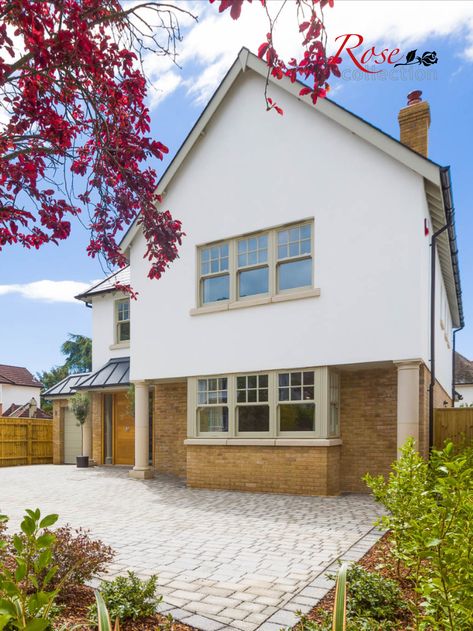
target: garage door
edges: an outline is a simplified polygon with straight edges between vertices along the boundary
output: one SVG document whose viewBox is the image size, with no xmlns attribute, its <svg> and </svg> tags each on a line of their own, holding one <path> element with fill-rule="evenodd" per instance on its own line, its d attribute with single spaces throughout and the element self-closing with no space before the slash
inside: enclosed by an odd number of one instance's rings
<svg viewBox="0 0 473 631">
<path fill-rule="evenodd" d="M 78 422 L 71 410 L 65 407 L 64 414 L 64 462 L 67 464 L 76 464 L 76 456 L 81 455 L 81 428 L 78 424 Z"/>
</svg>

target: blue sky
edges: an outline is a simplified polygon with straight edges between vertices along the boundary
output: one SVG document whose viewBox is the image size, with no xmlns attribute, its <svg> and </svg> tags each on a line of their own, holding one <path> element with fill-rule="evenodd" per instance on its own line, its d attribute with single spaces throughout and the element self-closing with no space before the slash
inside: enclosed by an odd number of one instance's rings
<svg viewBox="0 0 473 631">
<path fill-rule="evenodd" d="M 344 55 L 345 78 L 333 82 L 331 97 L 342 105 L 395 137 L 399 136 L 397 113 L 406 103 L 406 96 L 412 89 L 421 89 L 431 109 L 429 158 L 452 168 L 466 328 L 457 335 L 458 350 L 473 359 L 473 249 L 470 245 L 473 234 L 473 198 L 469 189 L 473 168 L 471 146 L 473 132 L 473 2 L 450 2 L 447 16 L 444 2 L 351 2 L 336 0 L 334 8 L 326 11 L 329 47 L 336 49 L 335 37 L 347 33 L 361 33 L 368 47 L 399 47 L 403 53 L 415 48 L 420 52 L 436 50 L 439 60 L 437 65 L 417 76 L 413 73 L 400 80 L 383 72 L 380 78 L 363 78 L 359 72 L 351 76 L 352 63 Z M 0 363 L 24 365 L 35 372 L 63 362 L 59 349 L 69 333 L 91 334 L 91 311 L 71 297 L 84 285 L 103 276 L 102 265 L 86 256 L 87 232 L 77 223 L 70 240 L 57 246 L 49 245 L 36 252 L 10 247 L 0 253 Z M 188 6 L 200 15 L 199 24 L 185 23 L 179 70 L 167 61 L 151 58 L 147 60 L 147 70 L 154 86 L 150 93 L 153 135 L 168 145 L 172 158 L 242 45 L 255 50 L 267 31 L 263 14 L 255 4 L 246 6 L 241 20 L 236 24 L 226 15 L 220 16 L 204 2 L 193 2 Z M 278 35 L 282 51 L 294 51 L 293 26 L 288 22 L 282 21 Z M 161 173 L 166 162 L 158 166 Z"/>
</svg>

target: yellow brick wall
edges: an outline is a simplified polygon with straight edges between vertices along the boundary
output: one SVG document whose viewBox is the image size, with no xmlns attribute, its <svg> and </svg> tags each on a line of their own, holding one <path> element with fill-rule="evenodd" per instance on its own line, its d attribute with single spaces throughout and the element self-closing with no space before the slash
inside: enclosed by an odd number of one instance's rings
<svg viewBox="0 0 473 631">
<path fill-rule="evenodd" d="M 401 110 L 398 117 L 400 128 L 400 141 L 419 153 L 427 157 L 428 153 L 428 133 L 430 122 L 430 112 L 428 103 L 424 101 L 409 106 Z"/>
<path fill-rule="evenodd" d="M 187 484 L 191 487 L 260 492 L 283 493 L 307 495 L 335 495 L 339 493 L 340 447 L 316 447 L 226 446 L 188 445 L 187 450 Z"/>
<path fill-rule="evenodd" d="M 187 437 L 187 382 L 173 382 L 155 385 L 153 418 L 154 430 L 154 466 L 156 470 L 182 477 L 186 477 L 186 447 L 184 442 Z"/>
<path fill-rule="evenodd" d="M 64 416 L 60 410 L 68 406 L 68 399 L 59 399 L 57 400 L 53 400 L 53 464 L 64 464 Z"/>
<path fill-rule="evenodd" d="M 397 429 L 397 368 L 393 367 L 384 369 L 348 371 L 341 373 L 340 402 L 340 421 L 342 442 L 341 457 L 340 488 L 342 492 L 368 492 L 367 488 L 360 478 L 368 472 L 374 475 L 388 473 L 392 462 L 396 459 Z"/>
<path fill-rule="evenodd" d="M 102 395 L 99 393 L 91 393 L 92 428 L 92 458 L 96 464 L 103 464 L 103 447 L 102 443 L 103 433 L 102 418 L 103 414 L 102 407 Z"/>
</svg>

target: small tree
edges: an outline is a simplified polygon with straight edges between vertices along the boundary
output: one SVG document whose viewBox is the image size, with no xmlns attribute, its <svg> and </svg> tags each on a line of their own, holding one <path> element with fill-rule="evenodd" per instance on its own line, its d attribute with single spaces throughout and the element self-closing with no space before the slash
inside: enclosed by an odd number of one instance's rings
<svg viewBox="0 0 473 631">
<path fill-rule="evenodd" d="M 89 413 L 90 403 L 89 396 L 84 393 L 78 392 L 74 394 L 70 401 L 70 406 L 81 428 L 81 455 L 83 455 L 83 426 L 86 420 Z"/>
</svg>

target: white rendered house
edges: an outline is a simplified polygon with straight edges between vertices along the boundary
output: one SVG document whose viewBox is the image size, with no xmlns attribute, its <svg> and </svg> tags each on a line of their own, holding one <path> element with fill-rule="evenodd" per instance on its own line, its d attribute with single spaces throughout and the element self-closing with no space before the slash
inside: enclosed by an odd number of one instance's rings
<svg viewBox="0 0 473 631">
<path fill-rule="evenodd" d="M 144 236 L 135 222 L 121 244 L 129 259 L 129 267 L 78 296 L 93 308 L 93 371 L 76 388 L 91 392 L 90 454 L 97 463 L 131 464 L 134 477 L 150 477 L 154 469 L 184 476 L 190 486 L 314 494 L 364 490 L 363 473 L 386 473 L 408 435 L 414 436 L 422 453 L 428 449 L 428 392 L 431 349 L 430 320 L 432 233 L 449 224 L 437 240 L 435 296 L 435 402 L 450 400 L 452 380 L 452 330 L 463 322 L 449 171 L 418 152 L 425 151 L 430 117 L 428 104 L 416 98 L 399 113 L 402 143 L 327 99 L 314 105 L 299 96 L 300 84 L 271 80 L 271 95 L 284 110 L 284 117 L 266 112 L 262 102 L 267 67 L 244 48 L 160 181 L 163 205 L 182 221 L 186 235 L 178 258 L 159 281 L 148 279 Z M 128 279 L 139 297 L 135 302 L 115 290 L 115 282 Z M 134 411 L 127 398 L 129 383 L 134 384 Z"/>
</svg>

